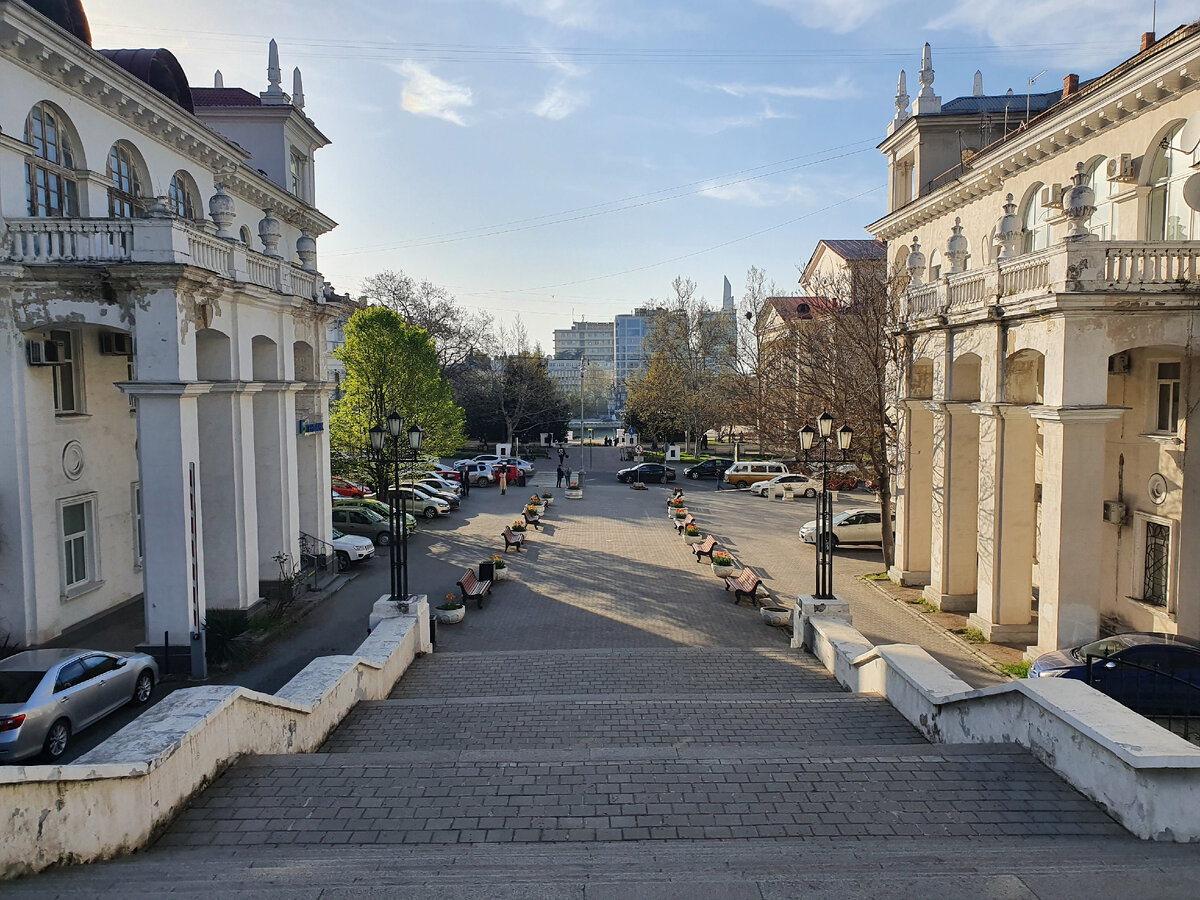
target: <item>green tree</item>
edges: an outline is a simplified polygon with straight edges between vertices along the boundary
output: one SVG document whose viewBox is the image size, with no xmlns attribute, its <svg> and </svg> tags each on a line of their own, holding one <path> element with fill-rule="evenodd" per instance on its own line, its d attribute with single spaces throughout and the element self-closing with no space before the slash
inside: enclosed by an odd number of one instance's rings
<svg viewBox="0 0 1200 900">
<path fill-rule="evenodd" d="M 337 471 L 367 480 L 377 488 L 389 482 L 388 468 L 370 454 L 369 430 L 394 410 L 404 417 L 406 425 L 416 424 L 425 431 L 423 451 L 430 456 L 454 453 L 464 442 L 464 412 L 454 401 L 451 385 L 440 373 L 437 352 L 428 334 L 422 329 L 406 324 L 397 313 L 377 305 L 354 312 L 345 327 L 345 345 L 334 353 L 346 366 L 346 375 L 342 383 L 344 395 L 332 409 L 330 419 L 330 444 Z"/>
</svg>

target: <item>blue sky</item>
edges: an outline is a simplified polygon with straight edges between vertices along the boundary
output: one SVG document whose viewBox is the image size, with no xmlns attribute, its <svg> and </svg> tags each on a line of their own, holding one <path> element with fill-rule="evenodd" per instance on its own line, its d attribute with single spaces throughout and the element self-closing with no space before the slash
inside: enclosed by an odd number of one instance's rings
<svg viewBox="0 0 1200 900">
<path fill-rule="evenodd" d="M 946 101 L 971 92 L 973 71 L 982 69 L 986 93 L 1025 92 L 1027 79 L 1045 69 L 1033 90 L 1059 88 L 1066 72 L 1090 77 L 1136 52 L 1140 33 L 1151 29 L 1152 0 L 912 2 L 883 0 L 405 0 L 400 3 L 202 0 L 84 0 L 97 47 L 165 46 L 175 52 L 193 84 L 208 85 L 219 67 L 228 86 L 264 89 L 267 39 L 278 39 L 287 90 L 294 65 L 302 68 L 308 113 L 334 143 L 317 157 L 318 204 L 341 225 L 319 242 L 321 269 L 340 291 L 355 291 L 364 277 L 390 267 L 445 285 L 466 305 L 487 309 L 501 322 L 520 314 L 532 337 L 550 349 L 552 331 L 580 318 L 608 319 L 652 298 L 665 298 L 675 275 L 691 276 L 710 301 L 719 302 L 723 275 L 740 295 L 747 267 L 757 264 L 788 293 L 819 238 L 866 237 L 863 226 L 884 213 L 885 159 L 874 149 L 891 118 L 897 73 L 904 67 L 913 96 L 923 41 L 932 42 L 936 92 Z M 1158 0 L 1158 35 L 1196 16 L 1194 3 Z"/>
</svg>

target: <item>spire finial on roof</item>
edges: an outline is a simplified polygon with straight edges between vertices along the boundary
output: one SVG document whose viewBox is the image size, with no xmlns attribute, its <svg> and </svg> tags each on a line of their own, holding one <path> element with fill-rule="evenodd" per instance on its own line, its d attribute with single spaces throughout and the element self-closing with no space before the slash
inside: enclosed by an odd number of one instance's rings
<svg viewBox="0 0 1200 900">
<path fill-rule="evenodd" d="M 911 116 L 908 109 L 910 99 L 906 87 L 906 72 L 902 69 L 899 74 L 895 98 L 894 102 L 896 113 L 889 131 L 894 131 Z"/>
<path fill-rule="evenodd" d="M 278 46 L 275 40 L 271 39 L 269 46 L 268 79 L 269 83 L 267 93 L 271 95 L 278 95 L 282 94 Z"/>
<path fill-rule="evenodd" d="M 917 115 L 941 112 L 941 99 L 934 94 L 933 87 L 935 74 L 932 65 L 932 57 L 931 46 L 927 41 L 923 47 L 921 67 L 919 74 L 919 80 L 921 87 L 913 106 L 913 113 Z"/>
<path fill-rule="evenodd" d="M 983 78 L 981 70 L 977 70 L 974 75 L 973 94 L 974 97 L 980 97 L 984 96 Z"/>
<path fill-rule="evenodd" d="M 293 73 L 292 103 L 298 110 L 303 111 L 305 103 L 303 91 L 301 71 L 299 67 L 295 67 Z"/>
<path fill-rule="evenodd" d="M 223 75 L 219 69 L 215 71 L 214 78 L 214 88 L 224 88 Z"/>
</svg>

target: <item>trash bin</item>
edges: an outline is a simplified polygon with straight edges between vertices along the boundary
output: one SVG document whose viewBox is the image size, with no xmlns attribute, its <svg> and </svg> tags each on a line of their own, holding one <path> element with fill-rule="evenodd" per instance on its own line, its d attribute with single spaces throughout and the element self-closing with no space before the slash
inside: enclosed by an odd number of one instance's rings
<svg viewBox="0 0 1200 900">
<path fill-rule="evenodd" d="M 486 561 L 479 564 L 478 579 L 481 581 L 490 580 L 494 580 L 494 564 L 490 561 Z"/>
</svg>

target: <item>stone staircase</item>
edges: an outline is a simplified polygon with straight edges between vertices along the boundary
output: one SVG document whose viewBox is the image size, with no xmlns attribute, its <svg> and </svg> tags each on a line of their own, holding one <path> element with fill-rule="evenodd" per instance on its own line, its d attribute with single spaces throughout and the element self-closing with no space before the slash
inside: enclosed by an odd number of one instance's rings
<svg viewBox="0 0 1200 900">
<path fill-rule="evenodd" d="M 138 884 L 207 896 L 349 896 L 363 888 L 417 889 L 431 897 L 764 897 L 796 894 L 742 893 L 743 888 L 820 869 L 830 897 L 860 895 L 845 879 L 878 880 L 881 860 L 892 859 L 889 878 L 928 873 L 930 858 L 952 851 L 947 871 L 962 867 L 952 848 L 969 846 L 975 860 L 1001 849 L 1057 867 L 1073 851 L 1085 867 L 1144 846 L 1019 747 L 930 745 L 882 699 L 845 693 L 811 657 L 789 649 L 679 649 L 444 653 L 418 659 L 387 701 L 360 703 L 316 754 L 244 758 L 192 802 L 148 853 L 114 863 L 46 874 L 11 887 L 13 896 L 83 896 L 108 884 L 136 897 Z M 1001 873 L 998 855 L 994 871 L 979 871 L 943 896 L 961 896 Z"/>
</svg>

